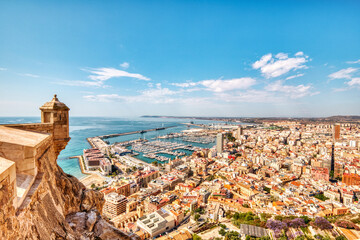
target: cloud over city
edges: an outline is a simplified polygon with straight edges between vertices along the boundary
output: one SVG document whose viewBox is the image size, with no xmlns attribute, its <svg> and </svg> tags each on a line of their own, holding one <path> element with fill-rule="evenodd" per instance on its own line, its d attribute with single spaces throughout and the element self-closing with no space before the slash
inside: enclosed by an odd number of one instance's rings
<svg viewBox="0 0 360 240">
<path fill-rule="evenodd" d="M 355 68 L 349 67 L 350 68 L 342 69 L 329 75 L 329 78 L 332 79 L 351 79 L 353 73 L 354 73 L 359 69 Z"/>
<path fill-rule="evenodd" d="M 88 76 L 91 80 L 100 81 L 105 81 L 112 78 L 117 78 L 124 77 L 133 78 L 146 81 L 150 81 L 150 78 L 149 78 L 137 73 L 131 73 L 121 70 L 114 68 L 90 68 L 88 69 L 83 69 L 83 70 L 91 73 L 92 74 Z"/>
<path fill-rule="evenodd" d="M 285 53 L 279 53 L 274 56 L 270 53 L 265 55 L 261 57 L 261 59 L 253 63 L 252 66 L 253 69 L 259 69 L 264 77 L 270 79 L 268 78 L 273 78 L 281 76 L 291 71 L 307 68 L 306 64 L 310 59 L 302 52 L 297 52 L 294 57 L 290 57 Z"/>
</svg>

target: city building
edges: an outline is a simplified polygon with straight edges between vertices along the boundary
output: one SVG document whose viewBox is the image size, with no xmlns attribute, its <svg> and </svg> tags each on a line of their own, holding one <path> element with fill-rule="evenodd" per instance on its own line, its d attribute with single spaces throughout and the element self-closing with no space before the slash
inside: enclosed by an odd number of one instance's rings
<svg viewBox="0 0 360 240">
<path fill-rule="evenodd" d="M 223 134 L 222 133 L 218 133 L 217 135 L 216 142 L 216 147 L 217 153 L 221 153 L 223 152 L 224 138 Z"/>
<path fill-rule="evenodd" d="M 316 180 L 320 180 L 329 181 L 329 170 L 327 168 L 315 167 L 311 169 L 311 175 L 312 179 Z"/>
<path fill-rule="evenodd" d="M 175 220 L 172 214 L 162 208 L 157 211 L 146 215 L 142 217 L 137 220 L 137 226 L 141 228 L 147 232 L 151 237 L 155 237 L 165 232 L 170 230 L 175 227 Z"/>
<path fill-rule="evenodd" d="M 333 128 L 333 137 L 335 141 L 339 140 L 340 138 L 340 123 L 339 125 L 338 123 L 334 125 Z"/>
<path fill-rule="evenodd" d="M 347 185 L 360 185 L 360 175 L 352 173 L 344 173 L 342 178 L 342 182 L 346 184 Z"/>
<path fill-rule="evenodd" d="M 126 212 L 126 205 L 128 201 L 125 196 L 119 194 L 115 192 L 112 192 L 106 195 L 105 196 L 105 203 L 103 209 L 103 215 L 111 219 L 121 214 L 122 213 Z"/>
<path fill-rule="evenodd" d="M 236 139 L 239 140 L 240 140 L 242 135 L 243 135 L 243 130 L 242 126 L 238 126 L 238 128 L 236 130 Z"/>
<path fill-rule="evenodd" d="M 104 157 L 103 153 L 98 149 L 97 148 L 94 148 L 90 149 L 84 149 L 83 152 L 83 157 L 86 169 L 89 170 L 93 171 L 98 169 L 100 166 L 100 162 Z"/>
</svg>

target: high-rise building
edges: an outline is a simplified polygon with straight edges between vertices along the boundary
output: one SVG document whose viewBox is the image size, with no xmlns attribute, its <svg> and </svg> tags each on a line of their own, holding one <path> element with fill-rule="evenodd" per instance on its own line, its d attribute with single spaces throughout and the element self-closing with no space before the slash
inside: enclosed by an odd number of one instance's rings
<svg viewBox="0 0 360 240">
<path fill-rule="evenodd" d="M 224 140 L 223 135 L 222 133 L 218 133 L 217 136 L 216 143 L 216 147 L 217 153 L 221 153 L 223 152 L 223 148 Z"/>
<path fill-rule="evenodd" d="M 110 194 L 105 195 L 105 202 L 103 210 L 103 215 L 107 216 L 105 217 L 113 218 L 117 216 L 122 213 L 126 212 L 126 207 L 127 201 L 128 201 L 126 197 L 115 192 L 108 193 Z"/>
<path fill-rule="evenodd" d="M 240 138 L 243 134 L 243 130 L 242 126 L 238 126 L 238 128 L 236 130 L 235 135 L 237 136 L 235 136 L 238 141 Z"/>
<path fill-rule="evenodd" d="M 334 144 L 332 144 L 331 160 L 330 174 L 330 178 L 333 178 L 334 177 L 335 165 L 335 157 L 334 153 L 335 149 L 334 148 Z"/>
<path fill-rule="evenodd" d="M 334 125 L 333 128 L 333 137 L 334 141 L 336 141 L 340 139 L 340 123 L 339 125 L 338 123 Z"/>
</svg>

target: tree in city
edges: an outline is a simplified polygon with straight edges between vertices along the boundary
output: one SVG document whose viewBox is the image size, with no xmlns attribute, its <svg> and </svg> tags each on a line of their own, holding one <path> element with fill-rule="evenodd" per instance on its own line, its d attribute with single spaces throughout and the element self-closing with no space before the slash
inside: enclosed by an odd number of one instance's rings
<svg viewBox="0 0 360 240">
<path fill-rule="evenodd" d="M 219 231 L 219 233 L 221 236 L 225 236 L 226 234 L 226 233 L 225 229 L 221 228 Z"/>
<path fill-rule="evenodd" d="M 347 240 L 347 238 L 342 235 L 338 236 L 334 239 L 339 240 Z"/>
<path fill-rule="evenodd" d="M 301 217 L 304 221 L 306 225 L 307 224 L 312 220 L 307 216 L 300 216 L 300 219 Z"/>
<path fill-rule="evenodd" d="M 249 204 L 245 203 L 242 205 L 244 208 L 250 208 Z"/>
<path fill-rule="evenodd" d="M 280 238 L 284 235 L 283 230 L 284 230 L 288 227 L 286 223 L 279 220 L 277 220 L 269 219 L 268 221 L 267 219 L 266 227 L 274 231 L 276 238 Z"/>
<path fill-rule="evenodd" d="M 236 140 L 235 137 L 232 136 L 232 133 L 228 133 L 227 132 L 226 137 L 229 142 L 234 142 Z"/>
<path fill-rule="evenodd" d="M 318 240 L 323 240 L 324 238 L 321 234 L 317 234 L 313 236 L 315 237 L 314 238 Z"/>
<path fill-rule="evenodd" d="M 196 234 L 193 234 L 192 239 L 195 240 L 202 240 L 201 237 Z"/>
<path fill-rule="evenodd" d="M 232 217 L 232 212 L 229 210 L 227 210 L 225 214 L 226 215 L 226 219 L 227 217 L 228 219 Z"/>
<path fill-rule="evenodd" d="M 316 198 L 322 201 L 327 201 L 325 200 L 330 199 L 328 198 L 323 194 L 318 194 L 314 196 Z"/>
<path fill-rule="evenodd" d="M 294 239 L 297 240 L 305 240 L 306 238 L 303 234 L 302 236 L 298 236 Z"/>
<path fill-rule="evenodd" d="M 360 231 L 360 229 L 357 225 L 352 222 L 344 220 L 340 220 L 338 221 L 334 224 L 338 227 L 340 227 L 348 229 L 354 229 L 358 231 L 359 229 Z"/>
<path fill-rule="evenodd" d="M 200 217 L 200 214 L 195 214 L 194 219 L 196 220 L 194 221 L 198 221 Z"/>
<path fill-rule="evenodd" d="M 307 227 L 307 226 L 304 219 L 302 218 L 295 218 L 295 219 L 287 221 L 287 225 L 290 227 L 294 228 Z"/>
<path fill-rule="evenodd" d="M 227 232 L 225 236 L 225 240 L 239 240 L 241 239 L 238 232 L 234 231 L 229 231 L 231 232 Z"/>
<path fill-rule="evenodd" d="M 314 226 L 321 229 L 321 230 L 325 230 L 332 229 L 333 227 L 329 221 L 322 217 L 317 217 L 313 223 Z"/>
</svg>

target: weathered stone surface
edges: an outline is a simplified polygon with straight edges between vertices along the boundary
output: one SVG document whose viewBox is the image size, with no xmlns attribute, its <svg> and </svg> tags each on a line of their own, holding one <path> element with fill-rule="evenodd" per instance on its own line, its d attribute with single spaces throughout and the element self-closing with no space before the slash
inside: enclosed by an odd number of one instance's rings
<svg viewBox="0 0 360 240">
<path fill-rule="evenodd" d="M 26 162 L 32 160 L 34 183 L 27 186 L 28 193 L 25 199 L 16 209 L 12 200 L 16 194 L 14 190 L 14 184 L 15 166 L 11 174 L 5 164 L 2 168 L 2 180 L 0 186 L 0 239 L 22 240 L 27 239 L 31 240 L 40 239 L 48 240 L 55 239 L 87 239 L 91 240 L 100 239 L 135 239 L 115 228 L 103 219 L 100 214 L 104 203 L 104 199 L 101 193 L 86 189 L 84 185 L 76 178 L 63 172 L 56 162 L 59 152 L 64 149 L 68 141 L 68 120 L 67 115 L 58 115 L 55 110 L 50 119 L 52 123 L 9 125 L 4 127 L 21 129 L 20 134 L 24 134 L 28 144 L 17 144 L 22 138 L 18 136 L 16 144 L 12 143 L 3 133 L 0 148 L 0 156 L 7 158 L 16 163 L 16 173 L 29 173 L 22 170 L 22 163 L 29 164 Z M 33 132 L 46 133 L 39 143 L 34 144 L 29 140 L 34 141 Z M 65 124 L 65 131 L 57 130 L 53 126 Z M 24 149 L 31 143 L 32 149 Z M 46 108 L 47 112 L 52 109 L 50 105 Z M 26 134 L 28 130 L 32 131 L 27 138 Z M 61 111 L 69 109 L 62 107 Z M 5 133 L 7 129 L 3 129 Z"/>
<path fill-rule="evenodd" d="M 60 167 L 56 164 L 56 157 L 52 148 L 39 160 L 39 171 L 45 173 L 38 188 L 31 198 L 31 201 L 26 208 L 16 213 L 14 207 L 9 204 L 2 204 L 0 211 L 0 239 L 96 239 L 97 236 L 103 239 L 132 239 L 122 232 L 113 228 L 112 226 L 102 219 L 98 212 L 100 212 L 104 201 L 101 193 L 85 189 L 84 185 L 75 178 L 64 173 Z M 1 193 L 1 203 L 6 203 L 6 186 L 2 186 Z"/>
</svg>

